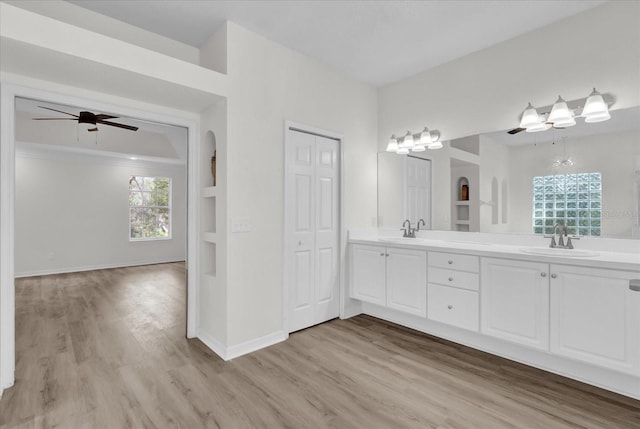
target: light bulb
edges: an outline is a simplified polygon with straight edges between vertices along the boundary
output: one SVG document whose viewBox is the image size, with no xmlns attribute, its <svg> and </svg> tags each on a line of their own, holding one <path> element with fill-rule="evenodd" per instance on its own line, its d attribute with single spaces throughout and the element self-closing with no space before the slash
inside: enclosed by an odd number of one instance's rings
<svg viewBox="0 0 640 429">
<path fill-rule="evenodd" d="M 394 136 L 396 135 L 392 135 L 390 138 L 387 146 L 386 149 L 387 152 L 396 152 L 398 149 L 398 142 L 396 137 Z"/>
</svg>

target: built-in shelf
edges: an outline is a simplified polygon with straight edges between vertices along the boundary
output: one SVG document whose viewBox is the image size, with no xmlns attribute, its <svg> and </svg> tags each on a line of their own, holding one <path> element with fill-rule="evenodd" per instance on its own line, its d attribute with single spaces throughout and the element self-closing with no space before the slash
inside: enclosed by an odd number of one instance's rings
<svg viewBox="0 0 640 429">
<path fill-rule="evenodd" d="M 470 202 L 467 200 L 465 201 L 456 201 L 455 204 L 459 206 L 468 206 Z"/>
<path fill-rule="evenodd" d="M 455 223 L 459 225 L 469 225 L 470 223 L 470 221 L 468 220 L 456 220 Z"/>
<path fill-rule="evenodd" d="M 211 187 L 205 187 L 202 192 L 202 197 L 205 198 L 209 198 L 216 197 L 217 195 L 217 188 L 213 186 L 209 186 Z"/>
<path fill-rule="evenodd" d="M 217 241 L 217 234 L 212 232 L 204 232 L 202 237 L 204 241 L 215 244 Z"/>
</svg>

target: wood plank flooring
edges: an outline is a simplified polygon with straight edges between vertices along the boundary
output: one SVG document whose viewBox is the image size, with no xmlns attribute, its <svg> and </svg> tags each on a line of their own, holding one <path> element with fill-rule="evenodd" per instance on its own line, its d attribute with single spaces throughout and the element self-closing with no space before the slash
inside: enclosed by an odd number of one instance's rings
<svg viewBox="0 0 640 429">
<path fill-rule="evenodd" d="M 326 428 L 602 428 L 640 428 L 640 402 L 366 316 L 332 321 L 291 335 L 288 341 L 225 363 L 197 340 L 185 340 L 185 271 L 183 263 L 157 265 L 18 279 L 16 287 L 16 340 L 17 352 L 16 385 L 6 391 L 0 402 L 0 428 Z"/>
</svg>

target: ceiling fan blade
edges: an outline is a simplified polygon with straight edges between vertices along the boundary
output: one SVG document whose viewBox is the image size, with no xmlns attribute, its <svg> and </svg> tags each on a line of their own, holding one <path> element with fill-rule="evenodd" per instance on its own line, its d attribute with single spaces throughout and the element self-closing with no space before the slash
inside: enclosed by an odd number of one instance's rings
<svg viewBox="0 0 640 429">
<path fill-rule="evenodd" d="M 42 106 L 38 106 L 38 107 L 49 110 L 73 116 L 77 118 L 80 116 L 70 113 L 66 112 L 51 108 Z"/>
<path fill-rule="evenodd" d="M 119 117 L 115 116 L 104 114 L 97 114 L 96 116 L 95 114 L 96 120 L 102 120 L 118 118 Z"/>
<path fill-rule="evenodd" d="M 508 130 L 508 134 L 512 134 L 511 135 L 519 133 L 526 130 L 526 128 L 516 128 L 509 131 Z"/>
<path fill-rule="evenodd" d="M 77 119 L 75 118 L 31 118 L 34 120 L 68 120 L 77 121 Z"/>
<path fill-rule="evenodd" d="M 112 122 L 103 120 L 97 120 L 96 123 L 117 127 L 133 131 L 137 131 L 138 127 L 131 126 Z"/>
<path fill-rule="evenodd" d="M 95 132 L 99 131 L 97 127 L 89 129 L 86 131 L 91 132 Z"/>
</svg>

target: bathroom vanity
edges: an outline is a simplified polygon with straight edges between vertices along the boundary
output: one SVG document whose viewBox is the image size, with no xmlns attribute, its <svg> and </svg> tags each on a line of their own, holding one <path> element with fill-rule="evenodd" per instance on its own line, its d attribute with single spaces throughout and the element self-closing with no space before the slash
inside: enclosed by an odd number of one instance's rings
<svg viewBox="0 0 640 429">
<path fill-rule="evenodd" d="M 349 296 L 360 303 L 362 313 L 390 321 L 455 342 L 636 398 L 640 400 L 640 242 L 636 240 L 583 240 L 584 249 L 549 249 L 547 240 L 535 235 L 476 234 L 441 231 L 420 231 L 415 238 L 402 238 L 394 231 L 351 231 L 349 235 Z"/>
</svg>

